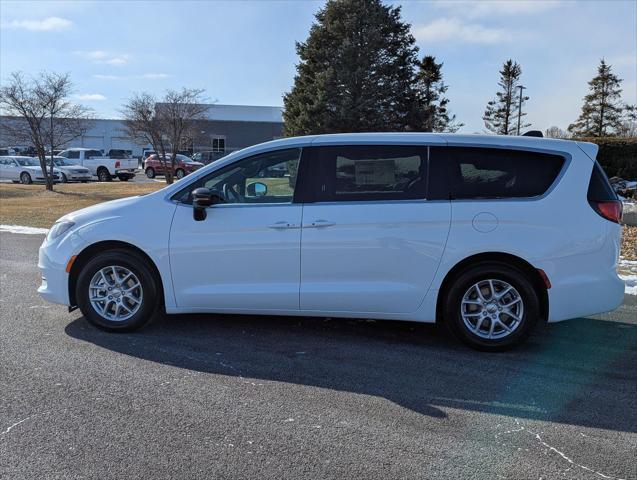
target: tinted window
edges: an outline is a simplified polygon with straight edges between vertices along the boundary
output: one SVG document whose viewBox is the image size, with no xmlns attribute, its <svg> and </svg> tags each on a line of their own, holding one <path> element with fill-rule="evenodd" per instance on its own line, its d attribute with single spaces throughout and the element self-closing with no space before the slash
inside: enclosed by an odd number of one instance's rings
<svg viewBox="0 0 637 480">
<path fill-rule="evenodd" d="M 363 146 L 341 146 L 316 148 L 312 162 L 314 171 L 310 176 L 315 179 L 313 194 L 315 201 L 360 201 L 417 199 L 425 197 L 426 186 L 427 147 L 367 145 Z"/>
<path fill-rule="evenodd" d="M 80 152 L 78 151 L 68 151 L 66 152 L 62 152 L 60 155 L 70 159 L 79 159 L 80 157 Z"/>
<path fill-rule="evenodd" d="M 606 174 L 597 161 L 596 161 L 592 171 L 588 190 L 587 199 L 590 201 L 602 201 L 617 200 L 617 197 L 609 182 Z"/>
<path fill-rule="evenodd" d="M 509 198 L 532 197 L 544 194 L 552 184 L 561 170 L 565 160 L 562 156 L 526 151 L 488 148 L 450 147 L 431 147 L 430 152 L 430 180 L 428 198 L 433 199 L 494 198 Z"/>
<path fill-rule="evenodd" d="M 97 150 L 88 150 L 86 151 L 85 152 L 85 157 L 83 158 L 89 159 L 95 157 L 102 157 L 103 155 L 103 153 L 101 151 Z"/>
</svg>

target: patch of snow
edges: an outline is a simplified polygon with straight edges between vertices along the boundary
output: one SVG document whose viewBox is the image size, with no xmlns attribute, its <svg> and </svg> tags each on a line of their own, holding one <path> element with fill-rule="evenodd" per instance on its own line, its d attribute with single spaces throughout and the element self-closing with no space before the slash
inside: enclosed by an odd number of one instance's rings
<svg viewBox="0 0 637 480">
<path fill-rule="evenodd" d="M 620 258 L 618 265 L 618 272 L 619 276 L 625 283 L 625 293 L 632 295 L 637 295 L 637 261 L 633 261 Z"/>
<path fill-rule="evenodd" d="M 5 232 L 21 234 L 31 234 L 40 235 L 48 233 L 48 229 L 24 226 L 14 225 L 0 225 L 0 232 Z"/>
<path fill-rule="evenodd" d="M 637 295 L 637 275 L 627 275 L 619 274 L 619 276 L 625 283 L 625 293 L 632 295 Z"/>
</svg>

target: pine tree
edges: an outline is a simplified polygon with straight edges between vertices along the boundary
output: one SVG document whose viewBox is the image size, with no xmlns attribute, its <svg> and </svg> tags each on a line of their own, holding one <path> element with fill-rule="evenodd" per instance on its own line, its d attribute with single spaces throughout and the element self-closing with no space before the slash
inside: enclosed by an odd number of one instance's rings
<svg viewBox="0 0 637 480">
<path fill-rule="evenodd" d="M 409 25 L 401 21 L 400 8 L 383 5 L 380 0 L 328 0 L 324 8 L 319 11 L 306 41 L 296 46 L 300 61 L 292 90 L 284 96 L 285 134 L 298 135 L 336 132 L 399 131 L 408 129 L 413 122 L 415 95 L 412 83 L 417 50 L 413 36 L 409 32 Z"/>
<path fill-rule="evenodd" d="M 416 91 L 418 110 L 416 117 L 416 122 L 415 129 L 427 132 L 455 132 L 465 124 L 456 122 L 456 115 L 451 114 L 447 108 L 449 101 L 444 95 L 449 87 L 443 82 L 442 71 L 443 63 L 436 63 L 435 57 L 427 55 L 419 63 L 414 87 Z"/>
<path fill-rule="evenodd" d="M 590 93 L 584 97 L 584 102 L 580 116 L 573 124 L 569 125 L 568 130 L 575 136 L 591 136 L 596 137 L 615 136 L 622 132 L 625 119 L 624 114 L 628 111 L 621 101 L 621 79 L 611 72 L 611 67 L 602 59 L 597 69 L 597 75 L 588 83 Z"/>
<path fill-rule="evenodd" d="M 500 80 L 498 83 L 502 90 L 496 93 L 496 98 L 488 102 L 483 118 L 486 128 L 492 132 L 503 135 L 516 135 L 518 128 L 518 121 L 521 129 L 528 128 L 531 124 L 526 124 L 522 122 L 522 118 L 527 114 L 523 112 L 519 112 L 519 106 L 524 104 L 530 97 L 524 96 L 520 97 L 522 90 L 517 91 L 522 71 L 519 64 L 509 59 L 504 64 L 500 74 Z"/>
</svg>

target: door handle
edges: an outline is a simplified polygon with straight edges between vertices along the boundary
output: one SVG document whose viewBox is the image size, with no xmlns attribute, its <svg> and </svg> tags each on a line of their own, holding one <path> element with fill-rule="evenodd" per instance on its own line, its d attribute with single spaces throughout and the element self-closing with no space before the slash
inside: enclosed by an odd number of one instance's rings
<svg viewBox="0 0 637 480">
<path fill-rule="evenodd" d="M 273 229 L 278 230 L 290 229 L 299 228 L 299 226 L 285 221 L 280 221 L 273 224 L 269 225 L 269 228 Z"/>
<path fill-rule="evenodd" d="M 311 228 L 320 228 L 334 226 L 335 224 L 334 222 L 330 222 L 330 221 L 320 219 L 314 221 L 306 226 L 306 227 Z"/>
</svg>

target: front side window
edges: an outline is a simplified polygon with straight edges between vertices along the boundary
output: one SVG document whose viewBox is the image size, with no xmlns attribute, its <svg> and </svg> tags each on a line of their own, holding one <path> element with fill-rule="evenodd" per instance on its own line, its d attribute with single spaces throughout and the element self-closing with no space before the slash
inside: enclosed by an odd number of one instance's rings
<svg viewBox="0 0 637 480">
<path fill-rule="evenodd" d="M 397 146 L 365 145 L 363 146 L 345 146 L 323 147 L 317 149 L 315 164 L 314 196 L 316 201 L 364 201 L 421 199 L 425 198 L 427 185 L 427 146 Z"/>
<path fill-rule="evenodd" d="M 267 203 L 292 203 L 296 182 L 296 175 L 300 159 L 301 149 L 296 148 L 270 152 L 243 159 L 214 172 L 195 182 L 172 198 L 184 203 L 192 203 L 191 193 L 195 188 L 204 187 L 216 192 L 222 199 L 224 203 L 246 203 L 250 204 Z"/>
<path fill-rule="evenodd" d="M 60 156 L 67 157 L 65 158 L 72 159 L 79 159 L 80 157 L 80 152 L 78 151 L 68 151 L 64 152 L 61 152 Z"/>
<path fill-rule="evenodd" d="M 432 147 L 430 151 L 430 184 L 428 198 L 434 199 L 518 198 L 533 197 L 544 194 L 554 182 L 564 163 L 564 156 L 529 151 L 473 147 Z"/>
</svg>

